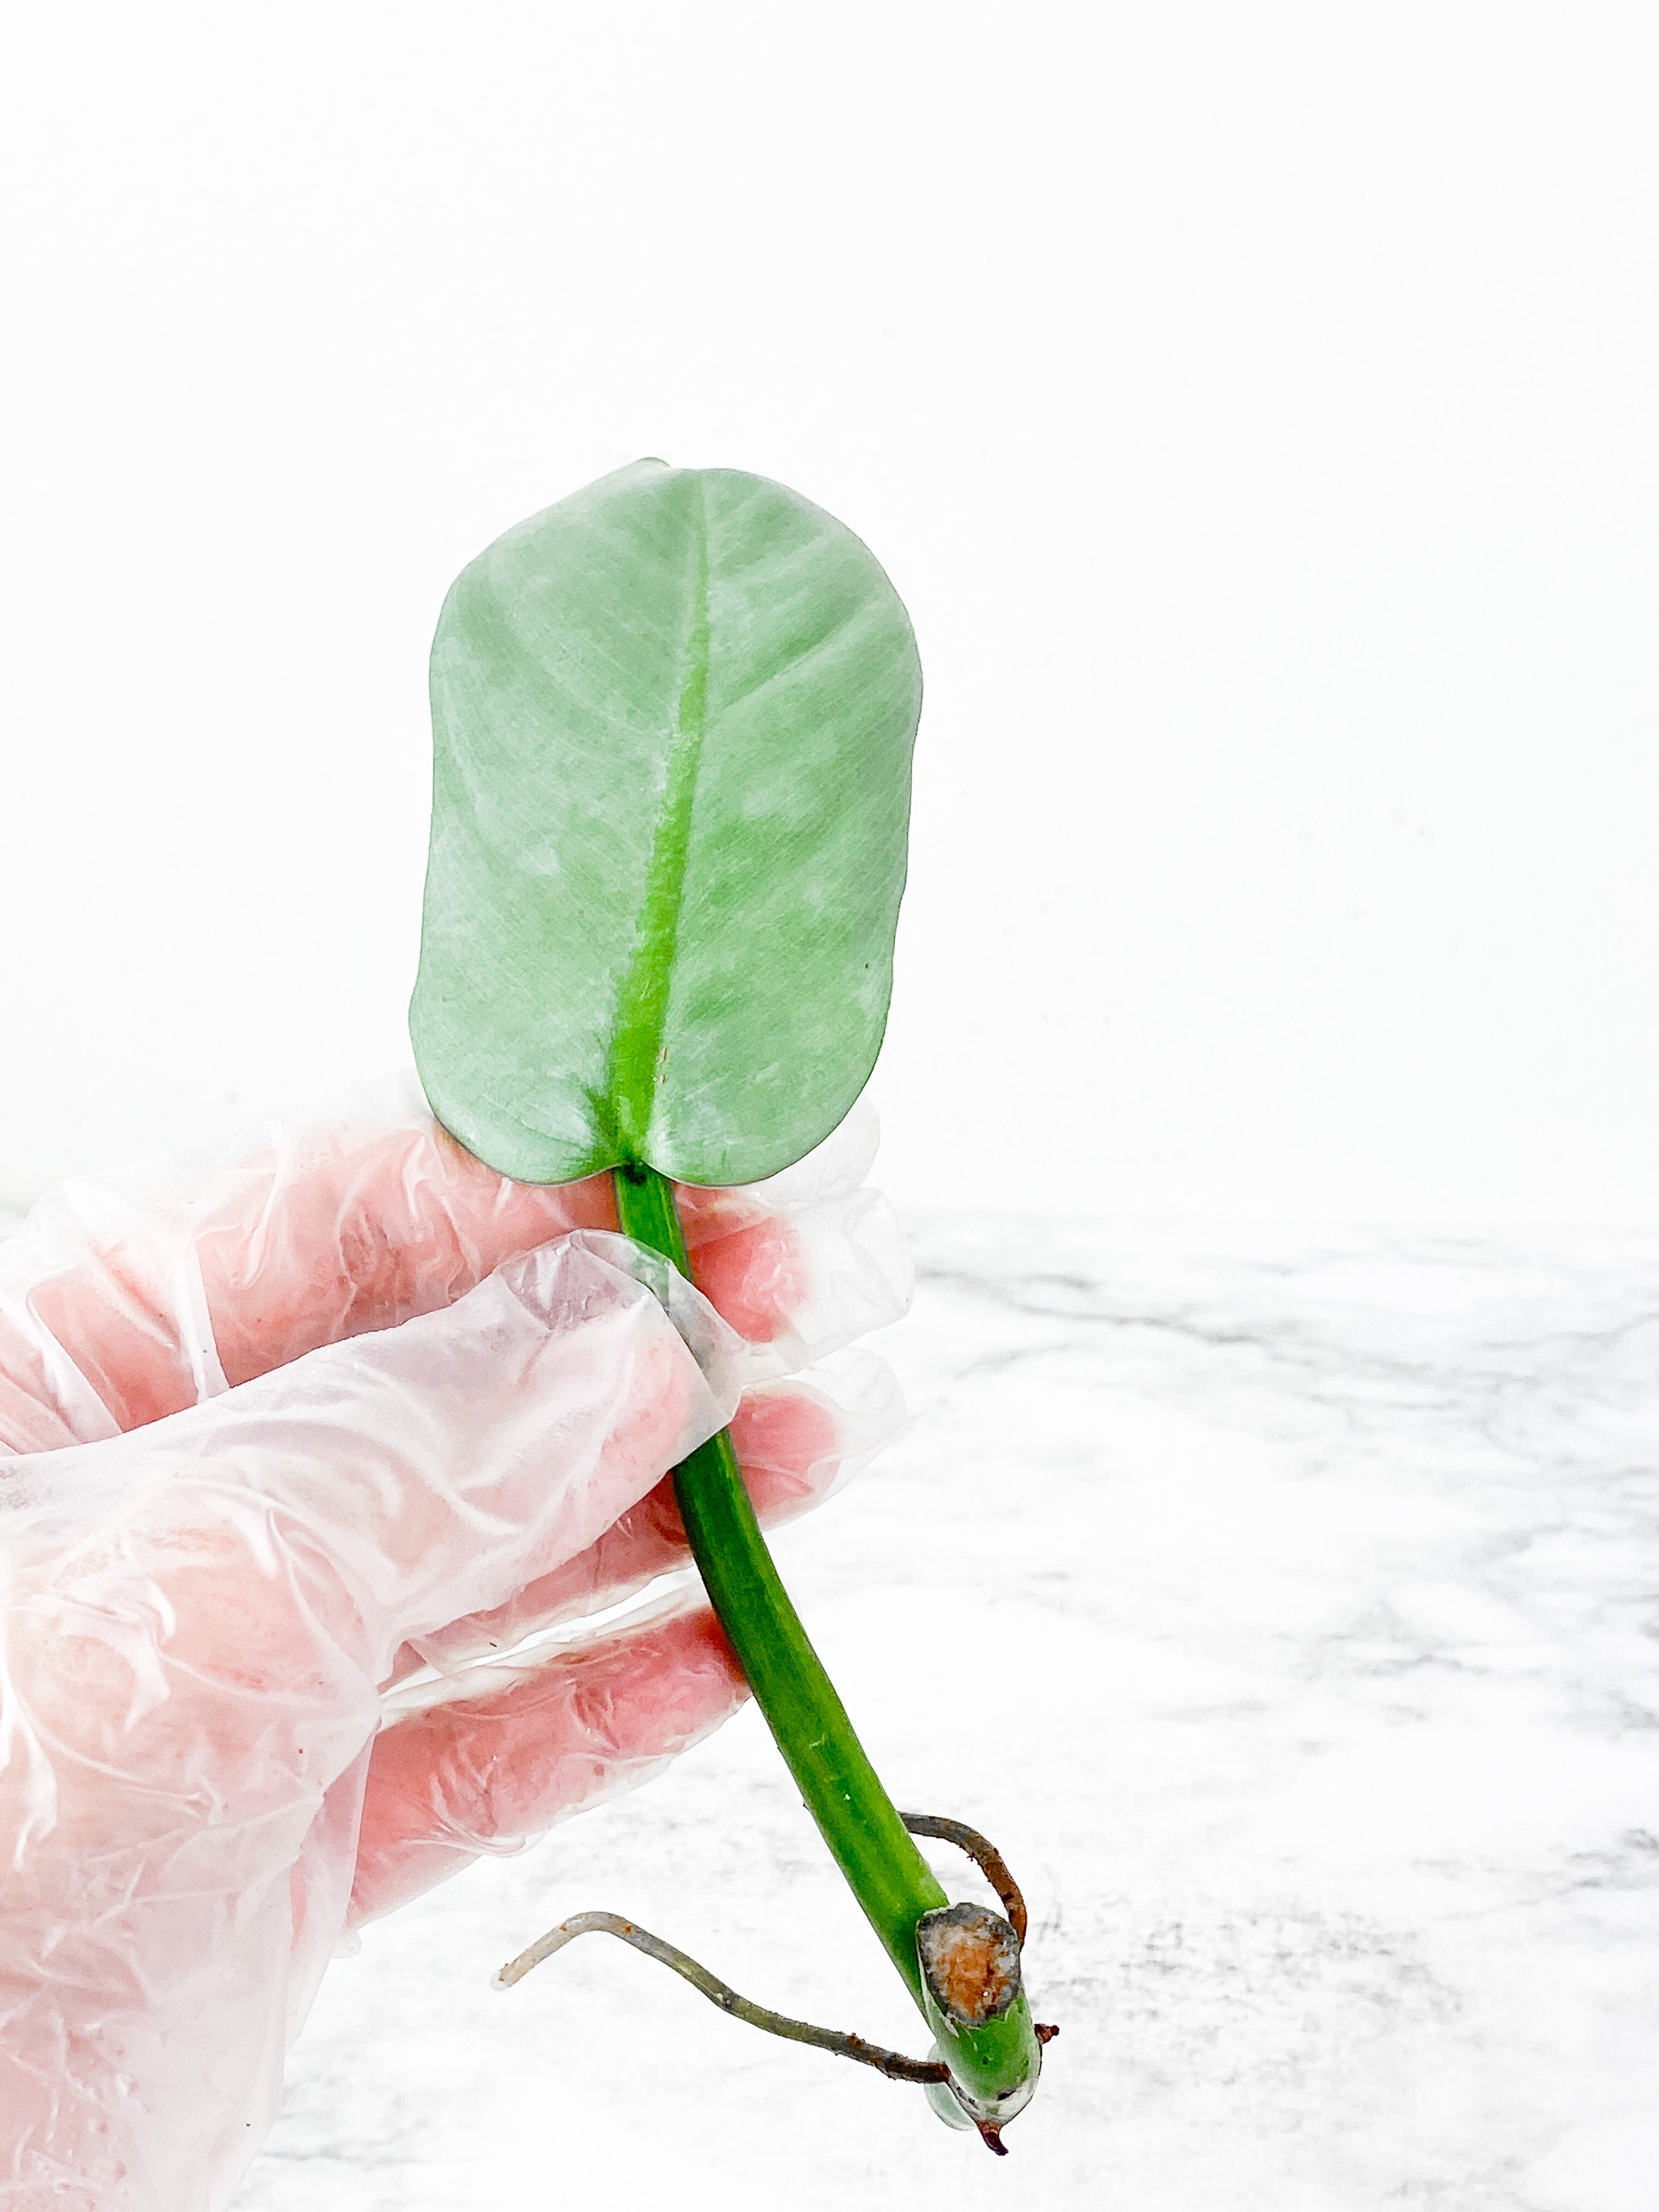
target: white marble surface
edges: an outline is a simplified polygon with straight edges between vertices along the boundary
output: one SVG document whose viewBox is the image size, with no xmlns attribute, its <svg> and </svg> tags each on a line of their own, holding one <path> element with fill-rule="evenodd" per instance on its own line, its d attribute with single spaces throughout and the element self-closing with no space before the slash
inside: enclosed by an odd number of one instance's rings
<svg viewBox="0 0 1659 2212">
<path fill-rule="evenodd" d="M 826 1862 L 752 1709 L 660 1781 L 510 1859 L 478 1868 L 368 1935 L 360 1956 L 337 1964 L 293 2059 L 286 2112 L 238 2198 L 239 2212 L 476 2212 L 501 2205 L 887 2207 L 945 2194 L 963 2208 L 1120 2205 L 1137 2212 L 1647 2212 L 1659 2197 L 1659 1249 L 1592 1240 L 1321 1250 L 981 1219 L 918 1224 L 923 1274 L 915 1315 L 889 1337 L 916 1420 L 878 1468 L 778 1547 L 809 1625 L 897 1799 L 976 1821 L 1003 1846 L 1033 1905 L 1028 1973 L 1039 2014 L 1062 2024 L 1038 2100 L 1000 2161 L 934 2123 L 916 2093 L 742 2029 L 621 1946 L 583 1943 L 505 1996 L 488 1989 L 490 1970 L 556 1917 L 600 1905 L 637 1916 L 764 2001 L 920 2050 L 919 2027 Z M 979 1894 L 939 1853 L 956 1893 Z"/>
</svg>

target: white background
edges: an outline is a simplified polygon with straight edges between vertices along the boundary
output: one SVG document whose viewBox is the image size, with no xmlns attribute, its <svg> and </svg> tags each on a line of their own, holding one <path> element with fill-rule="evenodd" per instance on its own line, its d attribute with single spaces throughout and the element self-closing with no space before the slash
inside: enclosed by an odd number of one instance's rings
<svg viewBox="0 0 1659 2212">
<path fill-rule="evenodd" d="M 639 1797 L 433 1894 L 329 1976 L 246 2202 L 259 2209 L 684 2197 L 884 2207 L 943 2189 L 1000 2206 L 1639 2212 L 1653 2201 L 1654 1279 L 1649 1238 L 1584 1242 L 1533 1224 L 1659 1225 L 1659 19 L 1640 4 L 1006 5 L 478 1 L 59 3 L 0 33 L 0 1216 L 59 1175 L 229 1136 L 269 1104 L 335 1091 L 403 1060 L 426 837 L 426 645 L 449 579 L 503 526 L 641 453 L 761 470 L 801 489 L 867 538 L 912 607 L 929 680 L 897 999 L 878 1085 L 891 1191 L 950 1214 L 896 1350 L 918 1418 L 884 1473 L 781 1548 L 882 1770 L 997 1834 L 1043 1904 L 1032 1965 L 1066 2031 L 1006 2169 L 806 2056 L 750 2052 L 614 1958 L 581 1959 L 498 2028 L 479 1973 L 560 1910 L 640 1904 L 763 1996 L 906 2035 L 873 1947 L 788 1951 L 785 1907 L 829 1884 L 752 1711 Z M 957 1722 L 886 1687 L 936 1659 L 939 1595 L 1040 1658 L 1042 1690 L 963 1800 Z M 1407 1260 L 1297 1259 L 1300 1225 L 1502 1231 Z M 1113 1224 L 1019 1236 L 991 1208 L 1089 1212 Z M 614 2083 L 616 2051 L 665 2057 L 653 2097 Z M 549 2069 L 562 2017 L 581 2025 L 574 2076 Z M 743 1887 L 722 1903 L 738 1804 Z"/>
<path fill-rule="evenodd" d="M 1655 610 L 1659 548 L 1659 185 L 1652 12 L 1638 6 L 971 6 L 169 5 L 19 10 L 3 57 L 5 226 L 3 1009 L 0 1202 L 139 1151 L 221 1137 L 275 1100 L 328 1091 L 402 1060 L 424 853 L 426 642 L 450 576 L 501 527 L 641 453 L 771 473 L 831 508 L 875 547 L 913 609 L 929 679 L 898 994 L 880 1085 L 895 1194 L 1139 1214 L 1462 1224 L 1659 1219 Z"/>
</svg>

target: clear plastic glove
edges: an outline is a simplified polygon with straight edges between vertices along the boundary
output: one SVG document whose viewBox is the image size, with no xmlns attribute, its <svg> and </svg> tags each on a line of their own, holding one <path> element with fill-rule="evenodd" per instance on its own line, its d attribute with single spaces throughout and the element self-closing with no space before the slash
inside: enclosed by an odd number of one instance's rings
<svg viewBox="0 0 1659 2212">
<path fill-rule="evenodd" d="M 856 1123 L 796 1170 L 750 1192 L 684 1194 L 696 1291 L 617 1234 L 608 1178 L 552 1190 L 507 1184 L 454 1146 L 410 1096 L 402 1104 L 265 1139 L 240 1162 L 199 1176 L 100 1179 L 55 1194 L 0 1252 L 0 1473 L 5 1644 L 0 1692 L 0 1818 L 8 1867 L 0 1928 L 0 2203 L 79 2212 L 202 2212 L 225 2204 L 277 2109 L 283 2061 L 343 1934 L 456 1870 L 643 1778 L 730 1715 L 745 1692 L 722 1635 L 694 1593 L 629 1625 L 518 1650 L 546 1627 L 605 1608 L 687 1559 L 665 1470 L 729 1419 L 763 1520 L 799 1512 L 897 1423 L 896 1392 L 870 1354 L 844 1357 L 810 1381 L 778 1379 L 903 1310 L 908 1276 L 892 1218 L 860 1182 L 873 1131 Z"/>
</svg>

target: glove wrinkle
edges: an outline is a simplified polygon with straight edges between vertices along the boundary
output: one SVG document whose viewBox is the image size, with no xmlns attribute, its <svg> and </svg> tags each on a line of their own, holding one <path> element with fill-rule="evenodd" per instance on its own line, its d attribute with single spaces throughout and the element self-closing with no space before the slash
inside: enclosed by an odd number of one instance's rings
<svg viewBox="0 0 1659 2212">
<path fill-rule="evenodd" d="M 241 1159 L 205 1175 L 153 1170 L 80 1182 L 42 1204 L 1 1251 L 0 1860 L 9 1867 L 0 1927 L 0 2203 L 72 2212 L 222 2212 L 278 2106 L 284 2055 L 344 1934 L 482 1854 L 501 1852 L 649 1776 L 731 1714 L 747 1693 L 723 1635 L 690 1585 L 571 1644 L 503 1652 L 685 1568 L 668 1469 L 730 1421 L 769 1522 L 814 1503 L 896 1419 L 890 1384 L 779 1379 L 903 1308 L 908 1284 L 889 1215 L 854 1188 L 863 1138 L 768 1190 L 687 1196 L 695 1288 L 617 1233 L 608 1178 L 553 1191 L 506 1183 L 407 1102 L 297 1132 L 271 1124 Z M 394 1689 L 422 1659 L 444 1679 Z"/>
</svg>

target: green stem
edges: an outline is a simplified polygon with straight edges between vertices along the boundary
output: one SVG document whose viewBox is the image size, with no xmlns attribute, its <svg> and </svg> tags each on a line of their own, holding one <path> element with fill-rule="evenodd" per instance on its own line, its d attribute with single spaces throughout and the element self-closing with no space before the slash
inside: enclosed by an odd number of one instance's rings
<svg viewBox="0 0 1659 2212">
<path fill-rule="evenodd" d="M 916 1929 L 922 1916 L 946 1906 L 947 1899 L 889 1799 L 808 1637 L 769 1554 L 743 1480 L 729 1431 L 724 1431 L 694 1451 L 674 1472 L 675 1492 L 690 1545 L 710 1598 L 802 1797 L 860 1905 L 936 2036 L 954 2075 L 972 2094 L 989 2101 L 1012 2094 L 1036 2070 L 1037 2047 L 1023 1990 L 1009 2012 L 975 2030 L 944 2018 L 925 1983 L 917 1954 Z M 689 1280 L 690 1274 L 672 1184 L 652 1169 L 623 1168 L 613 1176 L 623 1232 L 670 1259 Z"/>
</svg>

